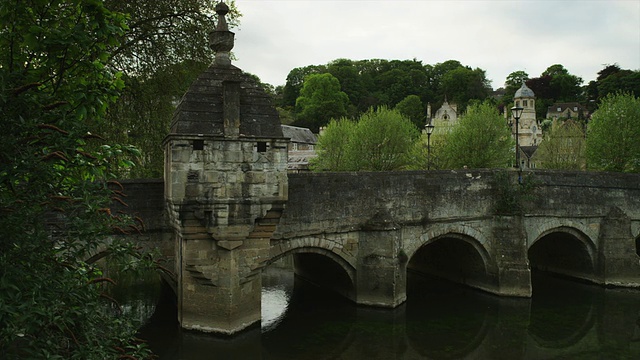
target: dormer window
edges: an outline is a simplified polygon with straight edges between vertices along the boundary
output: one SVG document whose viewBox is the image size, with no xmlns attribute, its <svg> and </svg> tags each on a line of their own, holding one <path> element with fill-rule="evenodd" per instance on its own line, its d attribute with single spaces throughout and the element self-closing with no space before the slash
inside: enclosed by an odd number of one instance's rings
<svg viewBox="0 0 640 360">
<path fill-rule="evenodd" d="M 561 106 L 560 108 L 559 106 L 557 109 L 557 112 L 561 112 L 562 110 Z"/>
</svg>

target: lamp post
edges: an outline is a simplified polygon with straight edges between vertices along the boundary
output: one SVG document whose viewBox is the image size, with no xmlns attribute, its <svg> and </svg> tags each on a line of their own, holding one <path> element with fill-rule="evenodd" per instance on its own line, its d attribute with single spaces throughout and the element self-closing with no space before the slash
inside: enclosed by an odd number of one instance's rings
<svg viewBox="0 0 640 360">
<path fill-rule="evenodd" d="M 427 135 L 428 141 L 428 170 L 430 170 L 430 156 L 431 158 L 430 151 L 430 137 L 433 132 L 435 126 L 429 122 L 425 127 Z"/>
<path fill-rule="evenodd" d="M 516 168 L 520 168 L 519 157 L 519 132 L 518 134 L 519 126 L 519 120 L 521 116 L 524 109 L 523 108 L 519 106 L 514 106 L 516 107 L 511 108 L 513 119 L 514 117 L 515 123 L 515 136 L 516 144 L 515 151 L 516 149 L 515 160 L 516 160 L 515 165 Z"/>
</svg>

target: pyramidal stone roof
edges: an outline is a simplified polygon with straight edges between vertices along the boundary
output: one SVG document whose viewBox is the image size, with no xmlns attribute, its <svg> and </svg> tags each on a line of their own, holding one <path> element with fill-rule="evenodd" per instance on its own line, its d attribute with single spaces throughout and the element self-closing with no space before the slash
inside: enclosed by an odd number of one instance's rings
<svg viewBox="0 0 640 360">
<path fill-rule="evenodd" d="M 254 78 L 231 64 L 230 57 L 230 52 L 234 44 L 234 33 L 229 31 L 225 17 L 229 10 L 226 4 L 220 1 L 215 8 L 218 15 L 218 23 L 215 30 L 210 35 L 210 46 L 216 53 L 214 62 L 194 81 L 182 98 L 175 111 L 170 128 L 170 133 L 187 135 L 206 135 L 230 137 L 258 137 L 283 138 L 278 112 L 272 104 L 270 98 Z"/>
</svg>

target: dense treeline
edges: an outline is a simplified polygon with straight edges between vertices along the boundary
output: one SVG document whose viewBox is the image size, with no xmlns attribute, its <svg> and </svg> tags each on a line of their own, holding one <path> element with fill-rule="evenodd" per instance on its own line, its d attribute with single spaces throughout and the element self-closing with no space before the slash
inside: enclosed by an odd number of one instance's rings
<svg viewBox="0 0 640 360">
<path fill-rule="evenodd" d="M 392 108 L 409 96 L 418 96 L 424 107 L 428 103 L 437 108 L 445 99 L 457 103 L 460 109 L 464 109 L 471 99 L 483 100 L 491 95 L 491 87 L 484 70 L 463 65 L 459 61 L 451 60 L 434 65 L 426 65 L 418 60 L 384 60 L 380 59 L 362 60 L 337 59 L 325 65 L 312 65 L 291 70 L 283 87 L 277 90 L 279 97 L 278 105 L 292 113 L 289 117 L 294 124 L 314 128 L 317 124 L 307 118 L 298 116 L 306 109 L 297 102 L 303 89 L 305 81 L 309 75 L 320 74 L 329 74 L 339 81 L 341 91 L 347 95 L 348 102 L 344 112 L 340 116 L 356 117 L 372 108 L 384 106 Z"/>
<path fill-rule="evenodd" d="M 355 118 L 372 108 L 383 106 L 394 108 L 400 104 L 403 109 L 399 109 L 417 125 L 424 124 L 427 104 L 431 104 L 433 110 L 437 109 L 445 99 L 458 105 L 458 110 L 462 115 L 471 100 L 490 100 L 501 112 L 512 106 L 514 94 L 524 81 L 536 94 L 536 115 L 539 120 L 545 119 L 548 107 L 555 103 L 577 102 L 586 105 L 589 113 L 595 111 L 600 100 L 615 91 L 626 91 L 633 94 L 640 94 L 640 71 L 622 70 L 618 65 L 606 65 L 596 80 L 583 87 L 583 78 L 572 74 L 561 64 L 552 65 L 536 78 L 521 70 L 512 72 L 505 81 L 505 87 L 493 90 L 484 70 L 464 65 L 455 59 L 433 65 L 425 64 L 418 60 L 384 60 L 380 59 L 362 60 L 337 59 L 325 65 L 313 65 L 292 69 L 288 74 L 285 85 L 275 89 L 276 103 L 280 108 L 283 122 L 310 128 L 317 132 L 318 127 L 326 125 L 331 118 L 347 117 Z M 329 74 L 335 90 L 330 90 L 325 86 L 322 101 L 310 102 L 310 92 L 304 93 L 305 83 L 310 75 Z M 328 103 L 335 103 L 335 99 L 326 100 L 334 96 L 345 98 L 337 92 L 343 92 L 348 100 L 337 109 Z M 419 105 L 422 118 L 411 115 Z M 408 97 L 412 97 L 410 110 L 405 107 Z M 314 116 L 309 114 L 308 106 L 314 106 Z M 332 116 L 321 116 L 328 113 Z"/>
</svg>

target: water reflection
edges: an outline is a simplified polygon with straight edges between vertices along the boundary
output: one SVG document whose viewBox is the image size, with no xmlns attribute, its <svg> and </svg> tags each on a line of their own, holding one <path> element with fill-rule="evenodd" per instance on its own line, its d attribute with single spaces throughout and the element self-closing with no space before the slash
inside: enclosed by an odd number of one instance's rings
<svg viewBox="0 0 640 360">
<path fill-rule="evenodd" d="M 151 348 L 163 359 L 440 359 L 640 359 L 640 295 L 638 291 L 607 289 L 542 275 L 534 277 L 534 297 L 530 299 L 501 298 L 445 282 L 409 275 L 408 302 L 394 310 L 358 307 L 349 301 L 293 276 L 289 270 L 277 269 L 264 277 L 262 330 L 256 326 L 234 338 L 224 338 L 180 330 L 176 320 L 175 304 L 170 301 L 160 302 L 150 322 L 141 330 L 141 336 L 149 339 Z"/>
</svg>

